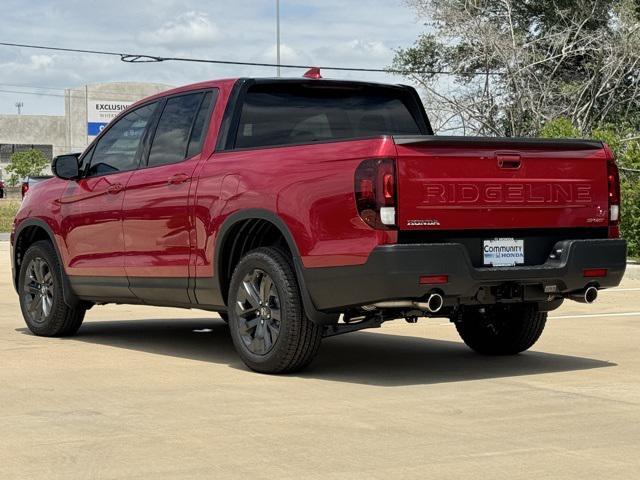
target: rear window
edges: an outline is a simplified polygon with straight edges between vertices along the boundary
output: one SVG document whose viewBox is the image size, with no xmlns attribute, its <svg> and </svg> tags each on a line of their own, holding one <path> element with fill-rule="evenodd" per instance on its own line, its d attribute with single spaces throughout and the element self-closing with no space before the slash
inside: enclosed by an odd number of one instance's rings
<svg viewBox="0 0 640 480">
<path fill-rule="evenodd" d="M 346 87 L 294 85 L 286 84 L 269 84 L 251 86 L 245 97 L 235 143 L 235 148 L 246 148 L 319 142 L 386 135 L 417 135 L 422 133 L 409 105 L 411 100 L 404 91 L 390 88 L 364 86 Z"/>
</svg>

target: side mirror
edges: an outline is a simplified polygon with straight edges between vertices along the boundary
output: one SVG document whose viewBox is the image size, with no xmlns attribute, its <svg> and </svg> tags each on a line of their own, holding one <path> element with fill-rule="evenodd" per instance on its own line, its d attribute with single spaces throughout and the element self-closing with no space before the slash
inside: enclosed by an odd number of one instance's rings
<svg viewBox="0 0 640 480">
<path fill-rule="evenodd" d="M 52 162 L 52 171 L 54 175 L 62 179 L 69 180 L 77 179 L 79 176 L 79 162 L 78 162 L 80 154 L 66 154 L 55 157 Z"/>
</svg>

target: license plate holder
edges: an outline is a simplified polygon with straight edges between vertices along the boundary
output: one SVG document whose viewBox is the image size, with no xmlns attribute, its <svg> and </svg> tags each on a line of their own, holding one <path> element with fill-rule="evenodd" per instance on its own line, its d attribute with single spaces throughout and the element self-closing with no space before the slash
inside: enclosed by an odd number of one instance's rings
<svg viewBox="0 0 640 480">
<path fill-rule="evenodd" d="M 506 238 L 495 238 L 493 239 L 487 239 L 483 241 L 483 259 L 484 265 L 497 267 L 500 266 L 514 266 L 524 264 L 524 239 Z"/>
</svg>

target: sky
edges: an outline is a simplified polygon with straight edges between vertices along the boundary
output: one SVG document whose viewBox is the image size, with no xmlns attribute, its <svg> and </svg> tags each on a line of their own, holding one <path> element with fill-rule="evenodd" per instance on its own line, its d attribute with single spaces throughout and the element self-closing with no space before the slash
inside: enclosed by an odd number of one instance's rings
<svg viewBox="0 0 640 480">
<path fill-rule="evenodd" d="M 6 42 L 170 56 L 183 56 L 227 60 L 276 63 L 275 0 L 219 0 L 199 1 L 149 0 L 143 1 L 101 0 L 2 0 L 0 42 Z M 395 49 L 411 45 L 424 28 L 412 10 L 400 0 L 281 0 L 281 63 L 385 68 L 391 64 Z M 176 86 L 208 79 L 248 76 L 275 76 L 275 68 L 228 66 L 171 62 L 148 64 L 127 64 L 114 57 L 52 52 L 0 46 L 0 113 L 17 113 L 16 102 L 23 102 L 22 114 L 64 114 L 63 89 L 94 83 L 121 81 L 140 81 L 162 83 Z M 407 82 L 400 77 L 381 73 L 351 73 L 324 71 L 325 78 L 345 78 L 396 83 Z M 283 76 L 302 76 L 304 70 L 283 70 Z"/>
</svg>

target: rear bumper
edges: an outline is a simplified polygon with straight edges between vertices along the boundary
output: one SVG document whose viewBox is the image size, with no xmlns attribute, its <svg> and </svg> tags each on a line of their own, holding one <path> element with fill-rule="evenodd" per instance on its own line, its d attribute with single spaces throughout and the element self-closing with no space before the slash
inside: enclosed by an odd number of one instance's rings
<svg viewBox="0 0 640 480">
<path fill-rule="evenodd" d="M 581 290 L 592 284 L 602 288 L 618 286 L 626 269 L 626 241 L 621 239 L 563 240 L 555 245 L 554 250 L 562 249 L 556 259 L 549 258 L 544 264 L 532 266 L 474 268 L 464 246 L 456 243 L 398 245 L 380 246 L 373 251 L 364 265 L 356 266 L 305 269 L 303 273 L 307 289 L 316 308 L 327 311 L 336 310 L 388 300 L 423 298 L 430 290 L 437 288 L 445 295 L 445 305 L 484 303 L 492 303 L 501 297 L 501 286 L 511 285 L 521 287 L 521 296 L 509 300 L 524 301 L 539 301 L 549 298 L 544 288 L 555 285 L 557 295 Z M 448 283 L 436 285 L 419 285 L 419 277 L 424 275 L 448 275 Z M 604 268 L 608 271 L 606 277 L 588 278 L 583 277 L 583 269 Z"/>
</svg>

